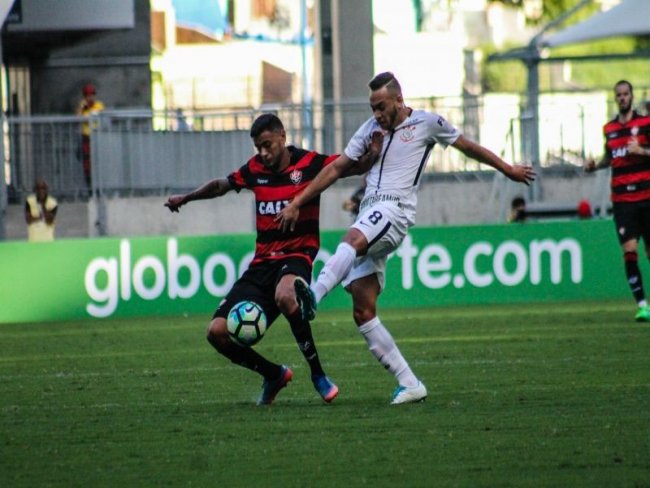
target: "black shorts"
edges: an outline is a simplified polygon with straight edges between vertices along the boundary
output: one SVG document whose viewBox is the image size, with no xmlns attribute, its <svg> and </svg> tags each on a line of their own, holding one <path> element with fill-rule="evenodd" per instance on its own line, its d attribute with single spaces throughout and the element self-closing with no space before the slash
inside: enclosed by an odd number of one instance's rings
<svg viewBox="0 0 650 488">
<path fill-rule="evenodd" d="M 613 204 L 613 215 L 617 233 L 620 243 L 622 244 L 632 239 L 638 240 L 642 238 L 646 246 L 650 245 L 650 199 L 638 202 L 617 202 Z"/>
<path fill-rule="evenodd" d="M 309 283 L 311 279 L 312 267 L 306 259 L 296 257 L 288 258 L 265 262 L 250 266 L 236 282 L 226 296 L 221 302 L 213 315 L 213 319 L 219 317 L 226 318 L 233 305 L 241 301 L 252 301 L 260 305 L 266 314 L 268 326 L 272 324 L 280 313 L 275 301 L 275 292 L 277 284 L 284 275 L 293 274 L 301 277 Z"/>
</svg>

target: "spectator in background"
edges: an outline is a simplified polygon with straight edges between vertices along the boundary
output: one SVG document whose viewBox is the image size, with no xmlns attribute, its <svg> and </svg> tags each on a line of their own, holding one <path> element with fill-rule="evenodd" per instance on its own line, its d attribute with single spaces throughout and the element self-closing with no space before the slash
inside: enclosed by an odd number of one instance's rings
<svg viewBox="0 0 650 488">
<path fill-rule="evenodd" d="M 526 221 L 526 203 L 525 199 L 521 196 L 516 196 L 511 202 L 511 212 L 508 221 L 510 223 L 522 223 Z"/>
<path fill-rule="evenodd" d="M 177 127 L 175 128 L 179 131 L 187 131 L 191 130 L 191 128 L 187 121 L 187 119 L 182 109 L 181 108 L 177 108 L 175 112 L 176 121 Z"/>
<path fill-rule="evenodd" d="M 56 199 L 48 194 L 48 185 L 44 179 L 38 179 L 34 186 L 34 193 L 29 195 L 26 200 L 25 211 L 25 217 L 28 228 L 28 240 L 31 242 L 54 241 L 55 220 L 58 208 L 58 203 Z"/>
<path fill-rule="evenodd" d="M 343 202 L 342 209 L 349 212 L 355 221 L 358 215 L 361 201 L 363 198 L 365 191 L 366 185 L 365 178 L 363 183 L 359 186 L 351 196 Z"/>
<path fill-rule="evenodd" d="M 96 98 L 96 89 L 94 85 L 90 84 L 86 84 L 82 89 L 83 98 L 80 102 L 76 112 L 78 116 L 88 117 L 101 111 L 105 108 L 103 103 Z M 81 156 L 85 181 L 88 187 L 90 187 L 91 181 L 91 147 L 90 143 L 91 127 L 89 121 L 83 121 L 81 127 Z"/>
<path fill-rule="evenodd" d="M 623 256 L 624 267 L 630 289 L 638 307 L 635 320 L 639 322 L 650 322 L 650 309 L 646 300 L 638 258 L 639 241 L 643 238 L 646 256 L 650 259 L 650 170 L 650 117 L 640 115 L 633 107 L 633 87 L 629 81 L 621 80 L 614 85 L 615 99 L 619 112 L 615 118 L 604 125 L 603 130 L 605 141 L 604 155 L 600 161 L 589 160 L 584 167 L 586 173 L 611 166 L 611 197 L 614 221 Z"/>
</svg>

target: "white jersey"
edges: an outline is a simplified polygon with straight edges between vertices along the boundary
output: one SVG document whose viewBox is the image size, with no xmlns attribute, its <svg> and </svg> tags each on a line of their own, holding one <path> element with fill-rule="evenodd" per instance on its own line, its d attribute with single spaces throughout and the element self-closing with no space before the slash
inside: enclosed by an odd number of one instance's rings
<svg viewBox="0 0 650 488">
<path fill-rule="evenodd" d="M 417 202 L 417 192 L 425 164 L 434 145 L 438 143 L 445 147 L 455 142 L 460 135 L 459 131 L 441 116 L 437 114 L 420 110 L 413 110 L 409 117 L 393 130 L 384 135 L 383 147 L 379 158 L 369 171 L 366 179 L 367 185 L 361 206 L 366 206 L 376 201 L 393 201 L 403 208 L 410 225 L 414 225 Z M 352 137 L 344 151 L 350 159 L 357 160 L 367 151 L 373 132 L 382 130 L 374 117 L 367 120 Z"/>
</svg>

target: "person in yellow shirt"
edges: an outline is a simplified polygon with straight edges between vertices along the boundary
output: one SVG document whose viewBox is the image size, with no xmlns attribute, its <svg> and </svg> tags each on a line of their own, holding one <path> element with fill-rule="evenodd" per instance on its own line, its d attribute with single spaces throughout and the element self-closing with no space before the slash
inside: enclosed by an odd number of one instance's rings
<svg viewBox="0 0 650 488">
<path fill-rule="evenodd" d="M 54 240 L 55 221 L 58 208 L 58 203 L 56 199 L 48 194 L 48 185 L 44 180 L 40 179 L 35 184 L 34 189 L 34 193 L 27 196 L 25 208 L 25 217 L 28 228 L 28 238 L 29 242 L 50 241 Z"/>
<path fill-rule="evenodd" d="M 79 104 L 76 113 L 79 116 L 88 117 L 101 111 L 105 108 L 103 103 L 96 98 L 96 89 L 94 85 L 90 84 L 85 84 L 82 90 L 83 97 Z M 84 121 L 81 126 L 81 156 L 85 180 L 87 185 L 90 186 L 91 178 L 91 150 L 90 141 L 91 127 L 89 121 Z"/>
</svg>

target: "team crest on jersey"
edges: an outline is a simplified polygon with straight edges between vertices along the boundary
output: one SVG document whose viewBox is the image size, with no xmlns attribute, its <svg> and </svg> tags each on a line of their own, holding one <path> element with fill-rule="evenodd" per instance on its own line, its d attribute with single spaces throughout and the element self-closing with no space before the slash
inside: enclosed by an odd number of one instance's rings
<svg viewBox="0 0 650 488">
<path fill-rule="evenodd" d="M 639 127 L 637 126 L 635 126 L 630 129 L 630 131 L 632 136 L 637 136 L 639 132 Z"/>
<path fill-rule="evenodd" d="M 303 177 L 302 171 L 295 169 L 290 174 L 290 179 L 293 183 L 297 185 L 298 184 L 302 181 L 302 175 Z"/>
<path fill-rule="evenodd" d="M 403 129 L 400 133 L 400 139 L 402 142 L 407 143 L 413 140 L 415 136 L 415 126 L 411 125 L 403 128 Z"/>
</svg>

